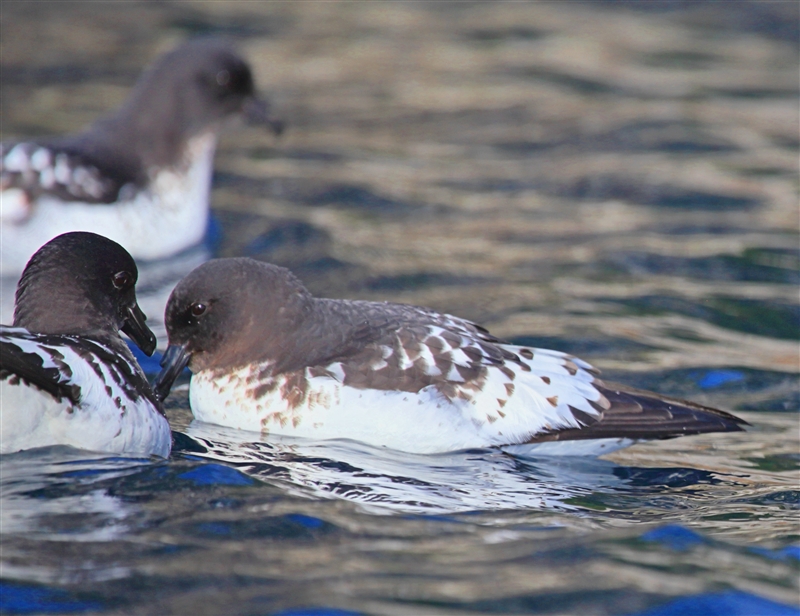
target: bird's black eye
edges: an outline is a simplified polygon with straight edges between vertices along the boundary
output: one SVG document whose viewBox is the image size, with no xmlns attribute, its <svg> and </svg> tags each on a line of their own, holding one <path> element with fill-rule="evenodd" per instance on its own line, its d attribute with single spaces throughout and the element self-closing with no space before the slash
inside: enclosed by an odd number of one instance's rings
<svg viewBox="0 0 800 616">
<path fill-rule="evenodd" d="M 116 289 L 121 290 L 131 287 L 134 283 L 134 278 L 132 274 L 126 271 L 121 271 L 112 276 L 112 283 Z"/>
<path fill-rule="evenodd" d="M 220 70 L 216 75 L 216 80 L 217 84 L 221 87 L 227 87 L 231 80 L 231 76 L 228 70 Z"/>
<path fill-rule="evenodd" d="M 191 315 L 194 317 L 200 317 L 206 312 L 207 308 L 206 304 L 199 302 L 192 305 L 190 309 Z"/>
</svg>

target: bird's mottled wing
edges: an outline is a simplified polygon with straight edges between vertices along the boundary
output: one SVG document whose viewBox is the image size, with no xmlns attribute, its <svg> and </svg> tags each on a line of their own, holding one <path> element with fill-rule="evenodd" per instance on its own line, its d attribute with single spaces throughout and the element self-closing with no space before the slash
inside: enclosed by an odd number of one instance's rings
<svg viewBox="0 0 800 616">
<path fill-rule="evenodd" d="M 595 371 L 587 364 L 564 353 L 516 346 L 503 343 L 469 321 L 415 307 L 388 305 L 382 310 L 384 317 L 396 312 L 377 333 L 373 327 L 369 342 L 336 358 L 332 361 L 309 369 L 309 376 L 329 376 L 352 388 L 365 390 L 396 391 L 433 395 L 443 403 L 449 403 L 490 439 L 505 442 L 522 442 L 544 431 L 567 428 L 578 428 L 595 422 L 608 403 L 593 385 Z"/>
<path fill-rule="evenodd" d="M 3 378 L 19 378 L 48 392 L 58 399 L 66 398 L 76 404 L 85 402 L 88 395 L 105 395 L 113 400 L 137 402 L 144 397 L 160 410 L 160 406 L 156 401 L 149 384 L 124 343 L 120 339 L 117 348 L 94 339 L 65 335 L 31 333 L 22 328 L 0 326 L 0 368 Z"/>
<path fill-rule="evenodd" d="M 17 200 L 27 200 L 28 205 L 45 194 L 65 201 L 102 204 L 114 201 L 125 182 L 122 178 L 115 178 L 99 169 L 86 155 L 73 148 L 54 145 L 42 145 L 32 142 L 0 144 L 0 190 L 9 192 L 3 196 L 11 199 L 12 191 L 17 190 Z M 15 211 L 24 209 L 21 204 Z"/>
<path fill-rule="evenodd" d="M 67 400 L 74 404 L 78 404 L 81 396 L 81 388 L 73 382 L 71 369 L 64 361 L 64 356 L 57 349 L 37 344 L 32 336 L 27 335 L 26 330 L 3 328 L 0 332 L 0 380 L 21 381 L 48 393 L 57 400 Z"/>
</svg>

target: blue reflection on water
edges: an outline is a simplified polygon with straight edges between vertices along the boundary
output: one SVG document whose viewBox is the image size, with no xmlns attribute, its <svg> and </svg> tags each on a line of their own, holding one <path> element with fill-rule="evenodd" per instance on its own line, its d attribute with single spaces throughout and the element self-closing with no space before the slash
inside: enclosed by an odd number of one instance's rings
<svg viewBox="0 0 800 616">
<path fill-rule="evenodd" d="M 720 616 L 797 616 L 800 612 L 796 607 L 779 603 L 748 593 L 737 591 L 728 591 L 721 593 L 705 594 L 682 598 L 657 608 L 640 613 L 634 616 L 687 616 L 691 615 Z"/>
<path fill-rule="evenodd" d="M 737 370 L 709 370 L 703 377 L 699 379 L 698 384 L 702 389 L 711 389 L 727 383 L 740 381 L 744 379 L 744 374 Z"/>
<path fill-rule="evenodd" d="M 182 479 L 191 481 L 197 485 L 218 485 L 239 486 L 252 485 L 254 481 L 237 470 L 227 466 L 212 463 L 203 465 L 181 474 L 178 477 Z"/>
<path fill-rule="evenodd" d="M 0 582 L 0 612 L 11 614 L 46 613 L 69 613 L 95 611 L 103 608 L 103 604 L 96 601 L 90 601 L 74 598 L 68 593 L 62 590 L 30 585 L 13 584 L 6 582 Z"/>
<path fill-rule="evenodd" d="M 750 551 L 754 553 L 770 559 L 777 560 L 791 559 L 800 560 L 800 545 L 792 545 L 779 550 L 771 550 L 766 548 L 754 547 L 750 548 Z"/>
<path fill-rule="evenodd" d="M 133 355 L 145 374 L 151 375 L 158 374 L 161 369 L 160 363 L 163 355 L 159 352 L 154 353 L 153 357 L 149 357 L 143 353 L 140 348 L 127 339 L 126 342 Z"/>
<path fill-rule="evenodd" d="M 315 517 L 302 514 L 290 514 L 285 517 L 294 522 L 298 523 L 307 528 L 315 529 L 320 528 L 326 523 L 322 520 Z"/>
<path fill-rule="evenodd" d="M 684 551 L 694 546 L 705 543 L 705 539 L 697 533 L 680 525 L 668 525 L 654 529 L 643 534 L 641 538 L 646 541 L 658 542 L 674 550 L 680 551 Z"/>
</svg>

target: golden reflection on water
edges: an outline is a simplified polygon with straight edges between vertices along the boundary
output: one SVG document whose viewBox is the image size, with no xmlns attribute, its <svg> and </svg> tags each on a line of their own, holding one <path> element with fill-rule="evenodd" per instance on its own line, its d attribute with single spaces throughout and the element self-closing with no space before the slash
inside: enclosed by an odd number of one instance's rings
<svg viewBox="0 0 800 616">
<path fill-rule="evenodd" d="M 501 4 L 442 7 L 412 3 L 313 5 L 313 11 L 283 3 L 189 3 L 140 10 L 132 30 L 122 26 L 132 9 L 123 5 L 88 12 L 82 5 L 52 6 L 47 16 L 15 4 L 4 8 L 2 49 L 4 66 L 30 71 L 3 89 L 4 137 L 74 130 L 120 102 L 140 66 L 191 31 L 212 25 L 241 34 L 239 44 L 253 64 L 258 83 L 272 98 L 291 129 L 278 143 L 261 131 L 235 127 L 224 136 L 216 168 L 238 179 L 214 191 L 216 208 L 305 221 L 331 235 L 330 256 L 360 268 L 357 277 L 429 273 L 484 280 L 480 283 L 369 292 L 349 277 L 316 286 L 330 294 L 391 299 L 428 305 L 487 322 L 498 335 L 561 335 L 582 331 L 644 342 L 654 348 L 633 361 L 596 359 L 599 367 L 629 370 L 730 365 L 796 373 L 800 364 L 797 342 L 744 334 L 684 314 L 630 314 L 595 300 L 671 294 L 701 304 L 720 297 L 796 303 L 796 285 L 720 279 L 694 279 L 669 270 L 617 273 L 592 268 L 626 252 L 683 258 L 737 256 L 752 248 L 796 250 L 798 238 L 796 63 L 790 43 L 765 37 L 708 35 L 702 11 L 686 16 L 549 4 Z M 333 186 L 358 187 L 394 204 L 385 209 L 305 206 L 297 200 Z M 652 206 L 672 194 L 688 200 L 683 206 Z M 55 65 L 63 67 L 36 80 L 36 70 Z M 261 190 L 242 191 L 241 184 L 252 179 Z M 50 34 L 31 43 L 32 30 Z M 687 333 L 681 340 L 668 334 L 678 329 Z"/>
</svg>

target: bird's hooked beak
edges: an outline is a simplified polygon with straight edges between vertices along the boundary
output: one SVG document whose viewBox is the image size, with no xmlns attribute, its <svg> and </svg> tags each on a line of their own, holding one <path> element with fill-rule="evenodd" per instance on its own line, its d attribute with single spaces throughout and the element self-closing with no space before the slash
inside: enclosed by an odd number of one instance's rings
<svg viewBox="0 0 800 616">
<path fill-rule="evenodd" d="M 250 124 L 258 124 L 267 125 L 276 136 L 280 136 L 285 128 L 285 123 L 270 113 L 270 105 L 266 100 L 252 96 L 245 100 L 242 110 L 245 117 Z"/>
<path fill-rule="evenodd" d="M 156 378 L 153 384 L 153 390 L 156 398 L 162 403 L 169 394 L 172 386 L 177 378 L 189 362 L 191 355 L 188 351 L 185 345 L 174 345 L 170 344 L 164 354 L 160 364 L 162 369 Z"/>
<path fill-rule="evenodd" d="M 147 356 L 152 356 L 156 348 L 157 342 L 155 334 L 149 328 L 146 324 L 146 316 L 136 302 L 134 304 L 126 309 L 126 316 L 121 331 L 127 335 Z"/>
</svg>

